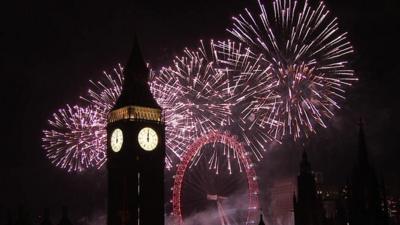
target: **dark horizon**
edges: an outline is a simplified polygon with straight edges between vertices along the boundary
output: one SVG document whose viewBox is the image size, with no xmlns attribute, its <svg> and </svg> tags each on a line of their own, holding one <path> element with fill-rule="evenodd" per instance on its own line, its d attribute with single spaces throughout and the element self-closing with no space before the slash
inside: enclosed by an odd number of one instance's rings
<svg viewBox="0 0 400 225">
<path fill-rule="evenodd" d="M 5 218 L 6 208 L 14 209 L 20 204 L 26 204 L 37 215 L 46 207 L 61 211 L 61 205 L 68 205 L 74 218 L 102 214 L 106 204 L 106 169 L 87 171 L 79 174 L 69 173 L 52 165 L 41 146 L 42 131 L 47 125 L 47 120 L 54 111 L 68 103 L 72 105 L 78 101 L 77 97 L 86 93 L 89 79 L 99 79 L 103 70 L 110 71 L 119 63 L 125 64 L 131 48 L 133 34 L 137 32 L 144 59 L 157 69 L 170 64 L 175 55 L 181 55 L 184 47 L 197 48 L 200 39 L 207 40 L 211 38 L 216 40 L 233 39 L 225 30 L 232 22 L 231 17 L 243 12 L 245 7 L 257 9 L 257 1 L 229 0 L 197 2 L 177 1 L 159 2 L 155 0 L 139 1 L 113 3 L 69 1 L 54 2 L 50 1 L 13 3 L 7 11 L 5 28 L 2 32 L 3 78 L 2 98 L 4 143 L 0 174 L 0 217 Z M 389 194 L 400 196 L 399 163 L 400 153 L 397 139 L 400 134 L 400 125 L 397 87 L 400 81 L 400 65 L 397 60 L 399 34 L 400 8 L 398 0 L 387 0 L 382 3 L 364 1 L 326 0 L 327 5 L 338 18 L 340 28 L 348 33 L 355 50 L 353 65 L 359 80 L 347 93 L 342 108 L 328 124 L 328 129 L 318 129 L 318 133 L 302 143 L 289 142 L 283 145 L 274 145 L 272 150 L 265 155 L 265 160 L 256 166 L 258 174 L 265 183 L 263 188 L 267 188 L 273 180 L 296 175 L 302 148 L 308 149 L 309 159 L 314 170 L 323 172 L 326 182 L 334 184 L 344 184 L 350 174 L 356 158 L 358 131 L 357 123 L 360 117 L 364 120 L 369 157 L 379 174 L 384 177 Z"/>
</svg>

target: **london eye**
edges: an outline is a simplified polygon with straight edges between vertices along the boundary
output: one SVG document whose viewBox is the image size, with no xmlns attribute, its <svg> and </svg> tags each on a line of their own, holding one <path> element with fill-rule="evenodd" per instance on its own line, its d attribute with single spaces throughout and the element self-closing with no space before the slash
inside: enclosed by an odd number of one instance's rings
<svg viewBox="0 0 400 225">
<path fill-rule="evenodd" d="M 254 224 L 258 217 L 258 185 L 255 171 L 249 157 L 242 144 L 231 134 L 212 131 L 196 139 L 189 147 L 182 157 L 182 161 L 178 164 L 174 180 L 172 198 L 173 216 L 176 224 L 223 225 L 246 224 Z M 237 163 L 230 163 L 237 160 Z"/>
</svg>

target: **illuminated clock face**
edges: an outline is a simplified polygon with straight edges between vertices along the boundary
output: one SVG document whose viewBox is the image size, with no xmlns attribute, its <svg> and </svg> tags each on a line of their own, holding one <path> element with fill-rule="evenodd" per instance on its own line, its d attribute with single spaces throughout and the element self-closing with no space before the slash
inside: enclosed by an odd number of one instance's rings
<svg viewBox="0 0 400 225">
<path fill-rule="evenodd" d="M 149 127 L 146 127 L 141 129 L 138 135 L 138 140 L 140 147 L 147 151 L 151 151 L 155 149 L 157 147 L 158 143 L 158 138 L 157 134 L 155 130 Z"/>
<path fill-rule="evenodd" d="M 112 132 L 111 139 L 111 149 L 115 152 L 119 152 L 121 150 L 123 142 L 123 133 L 121 129 L 117 128 Z"/>
</svg>

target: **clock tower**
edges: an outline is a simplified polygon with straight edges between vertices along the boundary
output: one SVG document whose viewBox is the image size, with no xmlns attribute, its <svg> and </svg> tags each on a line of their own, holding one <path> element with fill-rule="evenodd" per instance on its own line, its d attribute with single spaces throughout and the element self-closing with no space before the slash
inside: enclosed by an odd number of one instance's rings
<svg viewBox="0 0 400 225">
<path fill-rule="evenodd" d="M 107 150 L 108 190 L 108 225 L 164 225 L 164 171 L 165 139 L 165 126 L 162 117 L 161 109 L 151 94 L 148 83 L 149 72 L 142 57 L 136 37 L 131 54 L 123 72 L 124 78 L 122 93 L 108 116 L 107 135 Z"/>
</svg>

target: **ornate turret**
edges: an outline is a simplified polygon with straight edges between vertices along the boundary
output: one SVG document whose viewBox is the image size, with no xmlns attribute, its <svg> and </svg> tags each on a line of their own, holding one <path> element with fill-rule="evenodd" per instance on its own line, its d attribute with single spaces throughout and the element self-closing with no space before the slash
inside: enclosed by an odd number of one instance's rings
<svg viewBox="0 0 400 225">
<path fill-rule="evenodd" d="M 310 163 L 308 159 L 305 149 L 302 154 L 302 159 L 300 163 L 300 173 L 297 180 L 297 198 L 295 194 L 293 197 L 293 205 L 294 213 L 295 225 L 323 225 L 323 216 L 324 218 L 323 209 L 320 200 L 317 195 L 317 193 L 314 174 L 312 172 Z"/>
<path fill-rule="evenodd" d="M 382 209 L 382 194 L 376 173 L 373 166 L 370 163 L 368 159 L 368 154 L 363 124 L 361 119 L 359 125 L 358 143 L 357 162 L 354 168 L 353 173 L 351 178 L 349 198 L 349 221 L 350 225 L 381 225 L 385 224 L 385 217 L 384 212 Z"/>
<path fill-rule="evenodd" d="M 107 162 L 108 178 L 107 225 L 159 225 L 164 224 L 164 174 L 165 152 L 165 125 L 162 119 L 162 111 L 151 94 L 148 82 L 149 72 L 142 57 L 138 42 L 135 37 L 131 54 L 123 72 L 124 80 L 122 92 L 108 116 L 107 133 Z"/>
<path fill-rule="evenodd" d="M 148 83 L 149 71 L 144 62 L 137 39 L 136 37 L 135 37 L 131 53 L 123 73 L 124 79 L 122 91 L 113 108 L 108 116 L 108 122 L 110 123 L 127 119 L 135 120 L 137 119 L 161 122 L 162 118 L 161 109 L 153 97 Z"/>
<path fill-rule="evenodd" d="M 160 108 L 154 99 L 150 91 L 148 83 L 149 75 L 149 71 L 142 57 L 141 51 L 138 43 L 138 39 L 135 36 L 131 53 L 123 73 L 124 77 L 123 87 L 122 92 L 116 103 L 113 108 L 113 110 L 121 108 L 127 106 L 139 106 L 153 108 Z"/>
</svg>

